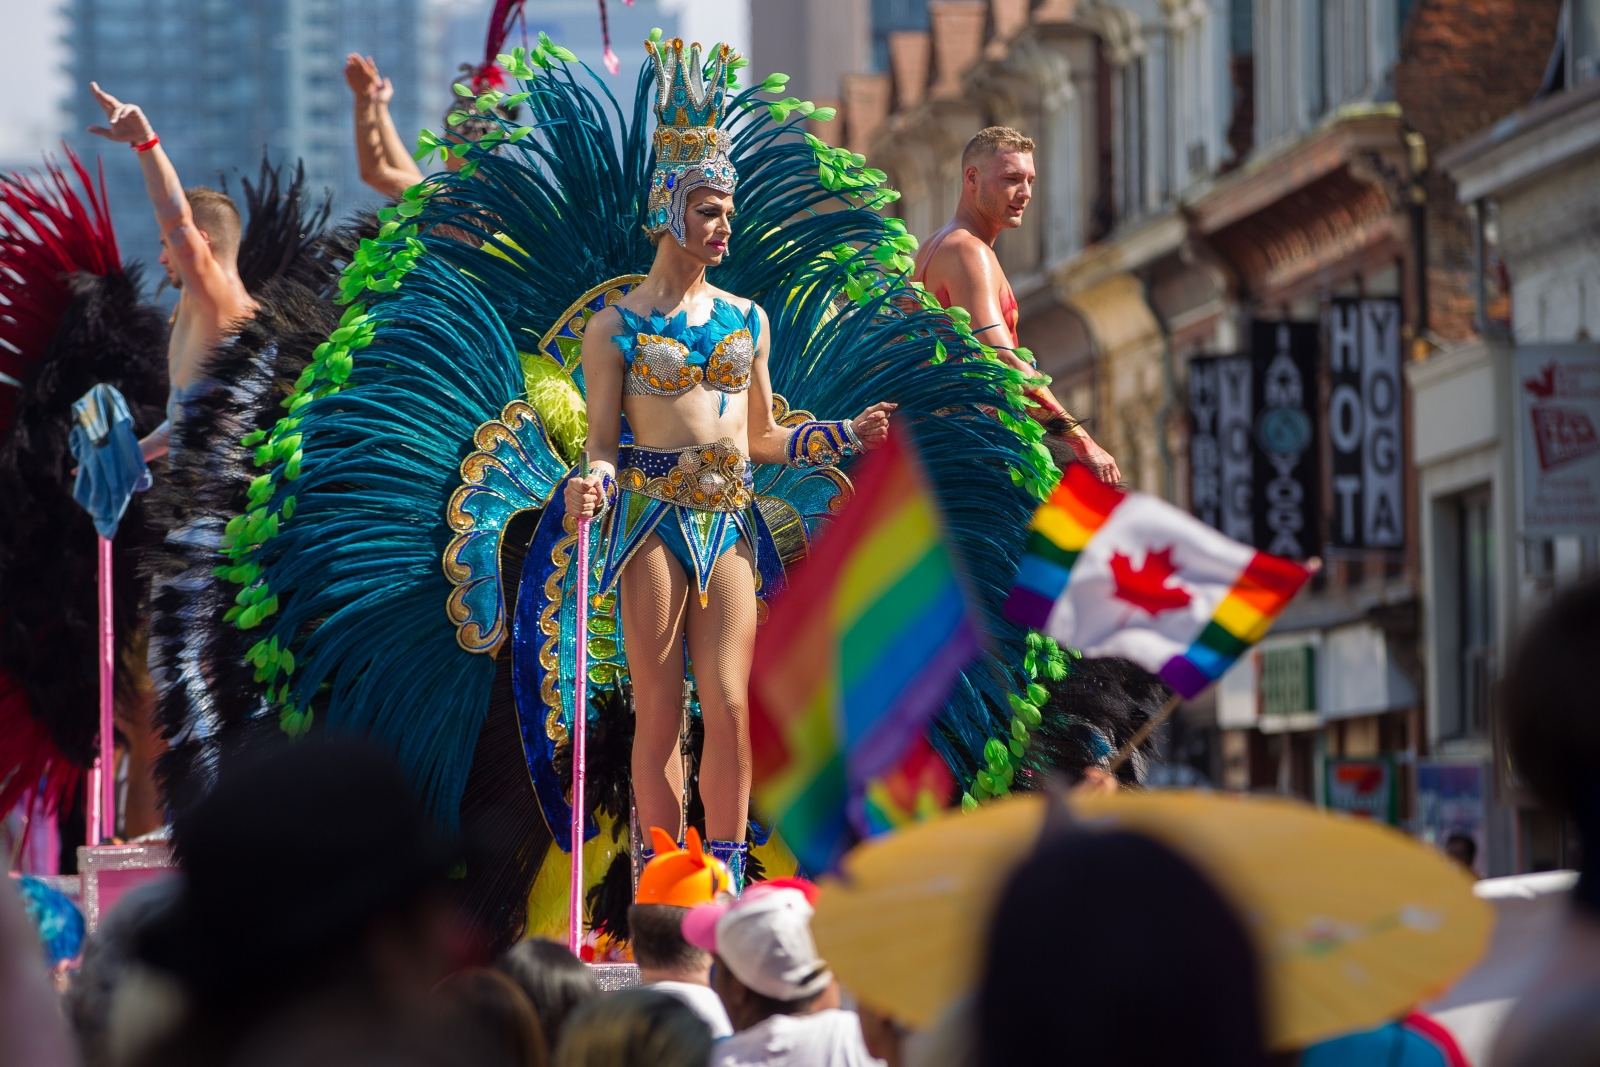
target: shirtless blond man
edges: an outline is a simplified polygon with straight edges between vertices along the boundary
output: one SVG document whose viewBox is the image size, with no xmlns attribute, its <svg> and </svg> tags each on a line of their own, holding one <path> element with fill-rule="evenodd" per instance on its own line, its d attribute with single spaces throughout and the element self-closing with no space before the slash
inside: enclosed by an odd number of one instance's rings
<svg viewBox="0 0 1600 1067">
<path fill-rule="evenodd" d="M 1005 362 L 1031 376 L 1038 376 L 1037 369 L 1016 355 L 1019 306 L 992 247 L 1002 230 L 1018 227 L 1031 197 L 1036 174 L 1033 163 L 1034 141 L 1007 127 L 988 127 L 973 137 L 962 152 L 962 192 L 954 217 L 919 249 L 913 277 L 945 307 L 962 307 L 969 312 L 976 337 L 995 349 Z M 1114 459 L 1091 439 L 1042 382 L 1026 395 L 1036 406 L 1035 417 L 1069 446 L 1076 457 L 1108 484 L 1121 480 Z"/>
<path fill-rule="evenodd" d="M 205 391 L 208 355 L 239 323 L 255 312 L 257 305 L 244 288 L 236 266 L 242 225 L 236 205 L 224 193 L 201 187 L 185 190 L 144 113 L 137 105 L 122 103 L 91 81 L 91 89 L 105 113 L 109 126 L 89 126 L 89 132 L 130 146 L 138 155 L 146 186 L 161 230 L 161 263 L 170 282 L 181 291 L 168 345 L 169 395 L 168 420 L 140 443 L 147 461 L 166 454 L 172 421 L 180 415 L 183 401 Z"/>
</svg>

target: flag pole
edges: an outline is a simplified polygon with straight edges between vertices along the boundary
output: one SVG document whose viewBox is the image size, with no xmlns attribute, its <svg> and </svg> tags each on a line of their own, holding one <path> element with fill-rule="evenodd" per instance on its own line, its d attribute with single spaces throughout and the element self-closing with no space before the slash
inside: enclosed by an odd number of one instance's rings
<svg viewBox="0 0 1600 1067">
<path fill-rule="evenodd" d="M 568 948 L 575 956 L 579 955 L 583 937 L 583 850 L 585 829 L 586 721 L 587 622 L 589 573 L 589 535 L 591 519 L 579 517 L 577 521 L 576 640 L 573 718 L 571 729 L 572 782 L 570 842 L 571 846 L 571 871 L 569 905 Z M 579 478 L 587 478 L 589 471 L 589 455 L 586 449 L 580 457 Z"/>
<path fill-rule="evenodd" d="M 95 845 L 114 839 L 116 822 L 114 739 L 114 639 L 112 565 L 112 540 L 97 536 L 98 545 L 99 753 L 90 783 L 96 794 L 91 800 L 87 830 L 88 844 Z"/>
<path fill-rule="evenodd" d="M 1108 774 L 1115 775 L 1123 763 L 1127 761 L 1141 744 L 1173 714 L 1182 701 L 1181 694 L 1174 692 L 1161 709 L 1145 723 L 1115 755 L 1105 769 Z"/>
</svg>

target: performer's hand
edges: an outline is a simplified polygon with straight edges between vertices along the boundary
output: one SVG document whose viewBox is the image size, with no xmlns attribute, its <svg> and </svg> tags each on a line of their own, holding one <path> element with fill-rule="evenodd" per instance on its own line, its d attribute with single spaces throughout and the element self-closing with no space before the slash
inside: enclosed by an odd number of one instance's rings
<svg viewBox="0 0 1600 1067">
<path fill-rule="evenodd" d="M 377 66 L 371 56 L 363 57 L 356 53 L 349 53 L 347 57 L 344 71 L 347 84 L 356 96 L 371 103 L 387 105 L 393 97 L 394 91 L 391 80 L 380 76 Z"/>
<path fill-rule="evenodd" d="M 887 440 L 890 415 L 899 405 L 887 402 L 880 402 L 870 406 L 852 421 L 854 432 L 865 448 L 870 449 L 882 444 Z"/>
<path fill-rule="evenodd" d="M 1107 484 L 1118 484 L 1121 479 L 1120 472 L 1112 456 L 1103 449 L 1086 434 L 1078 434 L 1065 438 L 1080 461 L 1089 468 L 1096 478 Z"/>
<path fill-rule="evenodd" d="M 568 514 L 581 518 L 591 518 L 600 512 L 604 499 L 604 493 L 602 487 L 602 475 L 598 472 L 593 472 L 585 478 L 574 477 L 568 480 L 565 486 L 564 497 Z"/>
<path fill-rule="evenodd" d="M 102 90 L 95 82 L 91 82 L 90 87 L 95 98 L 102 108 L 110 125 L 106 127 L 90 125 L 87 132 L 118 142 L 130 144 L 143 144 L 154 138 L 154 131 L 141 109 L 137 105 L 124 103 Z"/>
</svg>

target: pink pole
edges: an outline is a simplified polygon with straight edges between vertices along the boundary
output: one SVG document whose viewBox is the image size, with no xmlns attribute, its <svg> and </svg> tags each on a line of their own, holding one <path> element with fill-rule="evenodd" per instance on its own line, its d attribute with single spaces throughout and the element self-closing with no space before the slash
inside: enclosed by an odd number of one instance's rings
<svg viewBox="0 0 1600 1067">
<path fill-rule="evenodd" d="M 587 621 L 589 574 L 589 536 L 591 519 L 581 518 L 577 520 L 576 647 L 573 718 L 572 723 L 572 763 L 573 769 L 571 835 L 571 868 L 568 943 L 569 950 L 575 955 L 579 954 L 583 937 L 583 850 L 585 830 Z M 580 476 L 588 475 L 588 454 L 584 452 L 580 468 Z"/>
<path fill-rule="evenodd" d="M 100 756 L 97 760 L 99 796 L 97 825 L 89 832 L 92 838 L 98 831 L 98 840 L 90 840 L 91 845 L 114 838 L 116 821 L 114 741 L 114 642 L 112 568 L 112 541 L 101 536 L 98 540 L 99 556 L 98 576 L 99 608 Z"/>
</svg>

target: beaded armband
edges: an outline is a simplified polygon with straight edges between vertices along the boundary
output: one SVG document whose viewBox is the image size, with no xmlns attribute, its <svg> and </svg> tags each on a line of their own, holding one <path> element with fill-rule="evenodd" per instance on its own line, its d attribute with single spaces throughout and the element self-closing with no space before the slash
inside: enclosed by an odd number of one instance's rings
<svg viewBox="0 0 1600 1067">
<path fill-rule="evenodd" d="M 597 513 L 596 518 L 602 515 L 614 505 L 620 492 L 616 481 L 611 473 L 601 470 L 600 475 L 601 479 L 602 501 L 600 509 Z"/>
<path fill-rule="evenodd" d="M 864 447 L 853 429 L 853 420 L 837 421 L 805 421 L 795 428 L 786 445 L 786 464 L 795 467 L 823 467 L 836 465 L 846 458 L 863 453 Z"/>
</svg>

